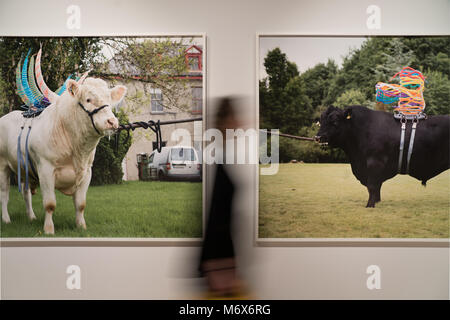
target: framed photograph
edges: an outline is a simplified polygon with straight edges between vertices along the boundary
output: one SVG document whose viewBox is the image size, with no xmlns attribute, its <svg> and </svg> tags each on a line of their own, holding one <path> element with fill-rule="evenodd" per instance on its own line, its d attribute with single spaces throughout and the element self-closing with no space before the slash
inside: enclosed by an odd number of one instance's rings
<svg viewBox="0 0 450 320">
<path fill-rule="evenodd" d="M 450 174 L 448 169 L 449 141 L 449 36 L 280 35 L 258 34 L 256 39 L 257 116 L 260 133 L 260 159 L 268 159 L 257 167 L 257 201 L 258 213 L 255 218 L 255 240 L 258 245 L 269 246 L 381 246 L 448 247 Z"/>
<path fill-rule="evenodd" d="M 202 138 L 206 116 L 206 34 L 170 34 L 160 35 L 105 37 L 0 37 L 1 72 L 0 167 L 2 212 L 1 235 L 2 246 L 131 246 L 198 245 L 203 237 L 205 176 L 202 157 L 204 147 Z"/>
</svg>

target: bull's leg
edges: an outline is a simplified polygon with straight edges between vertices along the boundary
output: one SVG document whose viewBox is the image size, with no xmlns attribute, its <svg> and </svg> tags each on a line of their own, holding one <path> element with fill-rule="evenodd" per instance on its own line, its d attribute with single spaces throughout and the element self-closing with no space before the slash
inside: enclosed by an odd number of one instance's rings
<svg viewBox="0 0 450 320">
<path fill-rule="evenodd" d="M 373 208 L 375 207 L 375 203 L 380 201 L 380 195 L 381 183 L 372 182 L 367 184 L 367 188 L 369 193 L 369 197 L 368 202 L 366 206 L 368 208 Z"/>
<path fill-rule="evenodd" d="M 91 169 L 89 169 L 88 172 L 80 186 L 74 194 L 73 197 L 74 204 L 76 211 L 76 225 L 81 228 L 86 229 L 86 223 L 84 217 L 84 212 L 86 205 L 86 195 L 89 185 L 91 178 Z"/>
<path fill-rule="evenodd" d="M 0 168 L 0 193 L 2 205 L 2 220 L 6 223 L 10 223 L 10 219 L 7 208 L 8 203 L 9 199 L 10 179 L 10 173 L 9 169 L 5 166 L 2 168 Z"/>
<path fill-rule="evenodd" d="M 29 188 L 26 190 L 24 189 L 25 185 L 26 184 L 22 183 L 23 197 L 25 201 L 26 205 L 26 209 L 28 217 L 29 217 L 30 221 L 32 221 L 36 219 L 32 206 L 32 195 L 30 185 Z"/>
<path fill-rule="evenodd" d="M 379 180 L 386 165 L 385 161 L 376 157 L 369 157 L 367 160 L 367 170 L 368 174 L 367 179 L 367 184 L 366 184 L 369 194 L 369 198 L 366 207 L 370 208 L 374 208 L 376 203 L 381 200 L 380 192 L 381 186 L 383 181 Z"/>
<path fill-rule="evenodd" d="M 54 188 L 55 184 L 54 172 L 53 167 L 43 165 L 39 170 L 39 175 L 43 200 L 43 205 L 45 210 L 44 233 L 47 234 L 54 234 L 54 226 L 52 216 L 55 210 L 56 206 L 56 200 Z"/>
<path fill-rule="evenodd" d="M 376 191 L 375 194 L 375 201 L 376 203 L 381 201 L 381 183 L 380 185 Z"/>
</svg>

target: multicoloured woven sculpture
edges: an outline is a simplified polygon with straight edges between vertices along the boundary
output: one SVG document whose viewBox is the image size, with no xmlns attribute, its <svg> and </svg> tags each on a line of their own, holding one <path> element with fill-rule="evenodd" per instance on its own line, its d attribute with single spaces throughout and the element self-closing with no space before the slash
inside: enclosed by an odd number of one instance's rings
<svg viewBox="0 0 450 320">
<path fill-rule="evenodd" d="M 58 98 L 58 96 L 62 95 L 66 89 L 66 82 L 73 77 L 73 74 L 69 75 L 62 86 L 55 92 L 50 90 L 44 81 L 41 69 L 41 63 L 42 47 L 41 47 L 35 59 L 34 55 L 30 57 L 31 49 L 29 49 L 22 66 L 23 55 L 19 62 L 16 69 L 16 81 L 17 93 L 25 105 L 24 117 L 33 116 L 38 114 Z M 77 77 L 75 80 L 82 83 L 90 71 L 86 71 L 81 77 Z"/>
<path fill-rule="evenodd" d="M 400 84 L 391 84 L 379 82 L 376 86 L 376 100 L 385 104 L 389 104 L 398 102 L 398 106 L 394 107 L 397 112 L 407 115 L 416 115 L 424 112 L 425 106 L 425 102 L 423 96 L 425 78 L 421 72 L 409 67 L 404 67 L 403 69 L 392 77 L 390 82 L 398 76 L 400 80 Z"/>
</svg>

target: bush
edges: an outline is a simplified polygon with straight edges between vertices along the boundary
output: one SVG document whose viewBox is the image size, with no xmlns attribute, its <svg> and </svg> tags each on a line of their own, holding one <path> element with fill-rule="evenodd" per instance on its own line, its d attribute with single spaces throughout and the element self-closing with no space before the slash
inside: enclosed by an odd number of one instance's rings
<svg viewBox="0 0 450 320">
<path fill-rule="evenodd" d="M 339 149 L 322 146 L 314 142 L 294 140 L 286 137 L 280 137 L 280 142 L 279 144 L 280 148 L 279 152 L 280 158 L 280 162 L 283 163 L 288 162 L 294 159 L 308 163 L 347 163 L 348 159 L 343 151 Z M 298 136 L 313 137 L 317 134 L 318 127 L 314 124 L 309 127 L 304 127 L 299 130 Z"/>
<path fill-rule="evenodd" d="M 349 89 L 340 95 L 337 99 L 335 103 L 336 108 L 337 107 L 344 108 L 347 106 L 356 105 L 366 105 L 366 107 L 369 103 L 364 94 L 360 90 L 356 89 Z"/>
<path fill-rule="evenodd" d="M 94 161 L 92 169 L 92 174 L 91 185 L 118 184 L 122 182 L 123 173 L 122 168 L 122 162 L 131 144 L 131 138 L 127 141 L 127 131 L 122 131 L 117 138 L 119 139 L 117 153 L 115 149 L 116 136 L 112 136 L 111 139 L 105 137 L 101 139 L 97 147 Z M 121 110 L 117 116 L 119 123 L 127 123 L 128 119 L 124 113 Z"/>
</svg>

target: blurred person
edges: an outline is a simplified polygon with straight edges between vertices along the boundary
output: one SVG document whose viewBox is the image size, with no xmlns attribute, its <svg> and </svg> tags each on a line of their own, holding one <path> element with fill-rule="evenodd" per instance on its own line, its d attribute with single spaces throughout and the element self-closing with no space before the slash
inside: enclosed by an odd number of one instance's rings
<svg viewBox="0 0 450 320">
<path fill-rule="evenodd" d="M 231 172 L 233 165 L 216 164 L 215 178 L 213 188 L 212 196 L 201 254 L 199 268 L 200 274 L 207 279 L 208 293 L 209 297 L 221 297 L 242 298 L 245 293 L 243 282 L 239 277 L 236 266 L 235 243 L 234 245 L 232 227 L 234 218 L 232 209 L 233 199 L 235 198 L 236 184 L 232 179 Z M 226 159 L 225 153 L 226 139 L 226 129 L 235 129 L 239 127 L 239 123 L 234 106 L 235 103 L 234 98 L 226 97 L 219 100 L 215 124 L 216 128 L 221 131 L 223 138 L 223 159 Z"/>
</svg>

